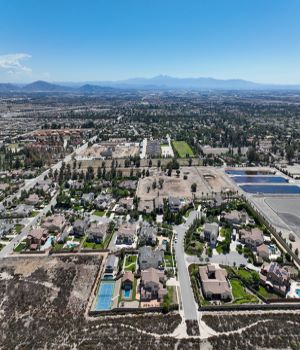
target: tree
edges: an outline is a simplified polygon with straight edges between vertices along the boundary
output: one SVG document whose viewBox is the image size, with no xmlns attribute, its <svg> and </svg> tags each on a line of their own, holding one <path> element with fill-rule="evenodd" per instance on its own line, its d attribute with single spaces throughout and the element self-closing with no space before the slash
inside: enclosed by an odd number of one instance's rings
<svg viewBox="0 0 300 350">
<path fill-rule="evenodd" d="M 254 147 L 249 147 L 248 150 L 247 155 L 248 161 L 249 163 L 256 162 L 258 158 L 258 156 Z"/>
<path fill-rule="evenodd" d="M 195 193 L 197 190 L 197 184 L 195 183 L 194 182 L 191 186 L 191 192 Z"/>
</svg>

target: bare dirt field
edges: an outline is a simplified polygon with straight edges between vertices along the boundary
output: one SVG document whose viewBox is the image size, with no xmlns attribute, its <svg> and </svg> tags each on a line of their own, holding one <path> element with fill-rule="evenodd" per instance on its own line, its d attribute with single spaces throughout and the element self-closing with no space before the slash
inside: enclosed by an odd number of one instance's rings
<svg viewBox="0 0 300 350">
<path fill-rule="evenodd" d="M 133 157 L 139 155 L 139 145 L 135 143 L 116 143 L 112 142 L 110 143 L 103 143 L 95 144 L 82 151 L 80 154 L 80 157 L 93 159 L 94 158 L 101 158 L 101 153 L 110 149 L 112 150 L 112 158 L 116 159 L 121 158 L 126 158 Z"/>
<path fill-rule="evenodd" d="M 176 313 L 166 315 L 158 314 L 150 314 L 124 317 L 116 316 L 109 318 L 103 316 L 95 317 L 86 317 L 85 311 L 92 287 L 101 262 L 101 257 L 94 255 L 68 255 L 70 256 L 52 257 L 11 258 L 0 261 L 0 349 L 18 349 L 22 350 L 41 349 L 110 349 L 114 350 L 125 349 L 174 349 L 177 339 L 172 338 L 171 334 L 181 322 L 181 317 Z M 182 349 L 187 348 L 184 339 L 181 343 Z M 163 338 L 158 338 L 152 334 L 164 334 Z"/>
<path fill-rule="evenodd" d="M 164 198 L 168 198 L 170 196 L 182 198 L 193 198 L 193 194 L 191 191 L 191 185 L 196 182 L 197 186 L 197 190 L 195 194 L 196 197 L 200 198 L 203 194 L 210 193 L 210 190 L 207 184 L 203 180 L 195 167 L 180 167 L 180 173 L 179 178 L 174 170 L 171 177 L 168 176 L 161 172 L 153 171 L 154 174 L 148 177 L 145 177 L 139 180 L 137 191 L 137 196 L 143 200 L 151 200 L 158 197 Z M 156 187 L 153 189 L 153 183 L 156 183 Z M 162 188 L 160 188 L 160 181 L 162 181 Z M 186 175 L 188 179 L 184 179 L 184 175 Z"/>
<path fill-rule="evenodd" d="M 213 192 L 218 192 L 229 190 L 233 191 L 234 187 L 229 180 L 226 174 L 223 173 L 222 170 L 216 168 L 208 167 L 199 167 L 197 168 L 210 187 Z"/>
</svg>

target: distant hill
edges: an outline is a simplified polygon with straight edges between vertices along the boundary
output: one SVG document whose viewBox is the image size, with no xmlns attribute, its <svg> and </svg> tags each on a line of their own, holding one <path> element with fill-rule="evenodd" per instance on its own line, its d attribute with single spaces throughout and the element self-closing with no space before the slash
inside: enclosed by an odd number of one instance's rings
<svg viewBox="0 0 300 350">
<path fill-rule="evenodd" d="M 152 78 L 135 78 L 126 80 L 114 81 L 105 81 L 78 83 L 74 82 L 62 83 L 51 83 L 43 81 L 37 81 L 26 85 L 20 86 L 13 84 L 6 83 L 0 84 L 0 92 L 5 93 L 13 92 L 18 93 L 28 93 L 41 92 L 45 93 L 49 92 L 66 93 L 93 94 L 99 94 L 112 92 L 116 92 L 120 89 L 163 90 L 169 89 L 198 90 L 212 90 L 216 89 L 221 90 L 300 90 L 300 85 L 282 85 L 262 84 L 240 79 L 233 79 L 225 80 L 210 78 L 177 78 L 164 75 L 160 75 Z"/>
<path fill-rule="evenodd" d="M 37 81 L 30 84 L 24 86 L 22 89 L 25 92 L 64 92 L 73 90 L 72 88 L 64 86 L 53 84 L 43 81 Z"/>
<path fill-rule="evenodd" d="M 0 82 L 0 92 L 10 92 L 19 91 L 20 89 L 21 88 L 17 86 L 9 83 L 3 83 L 1 84 Z"/>
<path fill-rule="evenodd" d="M 81 93 L 89 93 L 94 94 L 106 92 L 115 91 L 116 89 L 112 87 L 108 87 L 96 85 L 86 84 L 76 89 L 73 89 Z"/>
</svg>

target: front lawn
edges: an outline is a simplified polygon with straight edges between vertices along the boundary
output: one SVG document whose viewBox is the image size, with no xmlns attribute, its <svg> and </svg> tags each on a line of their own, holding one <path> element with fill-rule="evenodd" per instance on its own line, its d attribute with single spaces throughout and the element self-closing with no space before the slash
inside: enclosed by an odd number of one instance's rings
<svg viewBox="0 0 300 350">
<path fill-rule="evenodd" d="M 93 214 L 97 216 L 100 216 L 101 217 L 105 215 L 105 211 L 97 210 L 95 210 Z"/>
<path fill-rule="evenodd" d="M 25 226 L 21 224 L 16 224 L 15 227 L 16 234 L 19 234 L 23 228 Z"/>
<path fill-rule="evenodd" d="M 31 213 L 31 217 L 35 217 L 40 213 L 37 211 L 32 211 Z"/>
<path fill-rule="evenodd" d="M 18 245 L 14 250 L 14 252 L 17 252 L 18 253 L 25 249 L 27 244 L 25 243 L 27 242 L 22 241 L 24 242 L 20 242 Z"/>
</svg>

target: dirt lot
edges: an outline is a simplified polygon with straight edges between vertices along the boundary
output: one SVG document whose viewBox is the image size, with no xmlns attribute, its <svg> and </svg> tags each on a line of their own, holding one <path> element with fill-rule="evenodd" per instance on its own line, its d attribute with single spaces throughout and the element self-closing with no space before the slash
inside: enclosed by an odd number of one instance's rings
<svg viewBox="0 0 300 350">
<path fill-rule="evenodd" d="M 170 177 L 161 172 L 152 171 L 153 175 L 144 178 L 139 180 L 137 191 L 137 196 L 143 200 L 151 200 L 158 197 L 158 193 L 161 198 L 167 198 L 171 196 L 182 198 L 192 198 L 193 194 L 191 191 L 191 185 L 196 182 L 197 186 L 196 197 L 201 197 L 203 192 L 205 194 L 211 192 L 209 186 L 199 174 L 197 168 L 193 167 L 182 167 L 180 170 L 180 174 L 178 178 L 174 170 L 171 177 Z M 159 183 L 160 179 L 164 181 L 161 189 Z M 154 190 L 153 188 L 153 183 L 156 182 L 157 186 Z M 188 176 L 186 180 L 183 179 L 184 175 Z"/>
<path fill-rule="evenodd" d="M 18 349 L 22 350 L 41 349 L 128 349 L 174 349 L 177 339 L 168 337 L 182 320 L 178 314 L 161 315 L 160 314 L 106 318 L 105 317 L 85 318 L 85 311 L 87 303 L 101 260 L 99 256 L 77 255 L 79 256 L 47 257 L 11 258 L 0 261 L 0 349 Z M 165 334 L 164 338 L 157 338 L 149 334 L 140 332 L 142 330 L 149 333 Z M 180 345 L 185 346 L 185 341 Z"/>
<path fill-rule="evenodd" d="M 85 158 L 100 158 L 101 156 L 101 152 L 106 151 L 104 150 L 112 149 L 112 158 L 128 158 L 132 156 L 133 157 L 137 155 L 139 155 L 139 145 L 134 143 L 116 143 L 112 142 L 110 143 L 106 143 L 94 144 L 93 146 L 89 147 L 81 152 L 80 156 Z"/>
<path fill-rule="evenodd" d="M 212 192 L 217 192 L 226 191 L 227 189 L 234 190 L 234 188 L 228 179 L 227 175 L 223 173 L 220 169 L 209 167 L 198 167 L 199 171 L 211 188 Z"/>
</svg>

